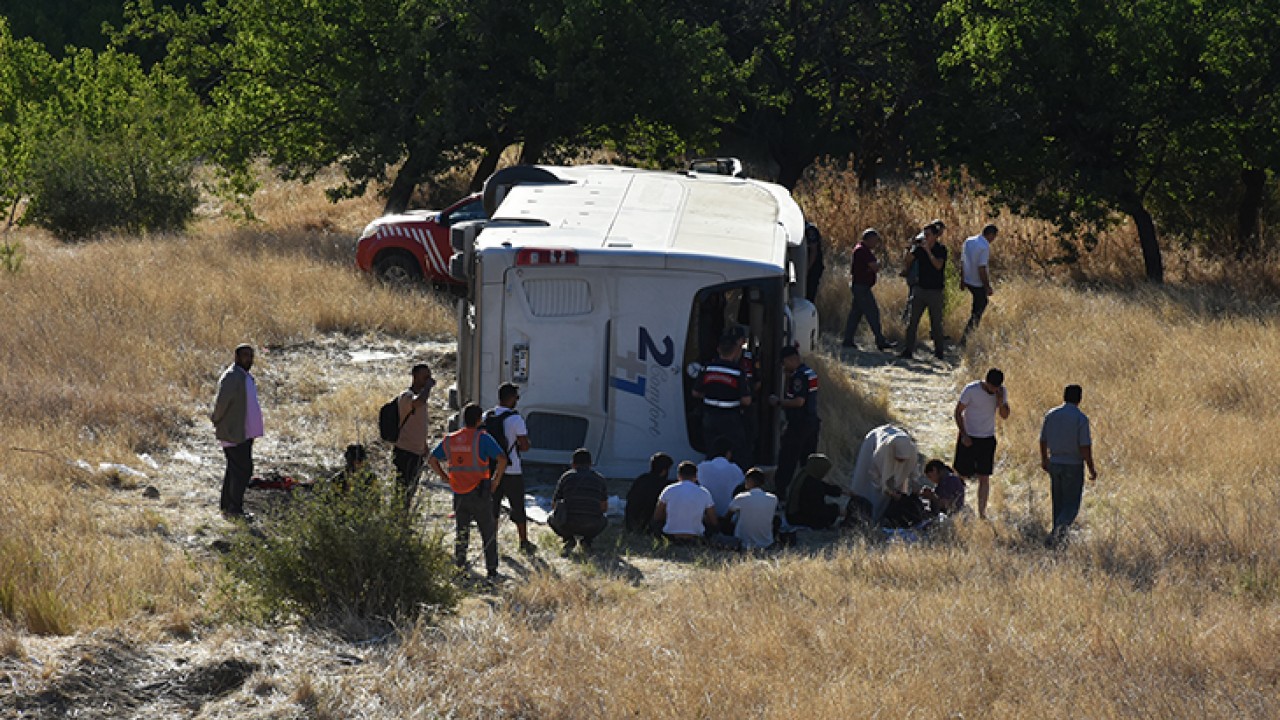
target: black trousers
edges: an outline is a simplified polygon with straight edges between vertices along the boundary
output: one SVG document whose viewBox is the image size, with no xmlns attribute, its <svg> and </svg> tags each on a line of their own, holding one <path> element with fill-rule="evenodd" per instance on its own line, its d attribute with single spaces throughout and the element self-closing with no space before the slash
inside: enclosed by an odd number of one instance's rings
<svg viewBox="0 0 1280 720">
<path fill-rule="evenodd" d="M 585 543 L 589 543 L 607 527 L 608 523 L 607 518 L 603 515 L 592 518 L 571 518 L 563 524 L 548 522 L 551 529 L 559 536 L 567 542 L 571 542 L 579 538 Z"/>
<path fill-rule="evenodd" d="M 496 535 L 496 518 L 492 515 L 491 494 L 487 489 L 489 481 L 485 479 L 475 491 L 465 494 L 453 494 L 453 506 L 455 514 L 455 563 L 460 567 L 465 565 L 470 538 L 470 527 L 473 522 L 478 527 L 481 537 L 486 570 L 491 573 L 497 571 L 499 556 Z"/>
<path fill-rule="evenodd" d="M 227 464 L 223 480 L 220 499 L 220 509 L 223 513 L 239 515 L 244 513 L 243 503 L 244 495 L 253 474 L 252 437 L 234 446 L 224 448 Z"/>
<path fill-rule="evenodd" d="M 393 451 L 393 464 L 396 470 L 396 480 L 404 497 L 405 507 L 411 506 L 417 487 L 420 473 L 424 463 L 424 456 L 396 447 Z"/>
<path fill-rule="evenodd" d="M 988 306 L 989 300 L 985 287 L 979 286 L 977 287 L 965 284 L 965 288 L 969 291 L 972 296 L 972 304 L 971 315 L 964 332 L 966 336 L 970 330 L 978 328 L 984 313 Z"/>
<path fill-rule="evenodd" d="M 790 423 L 780 438 L 780 444 L 777 469 L 774 476 L 775 492 L 780 503 L 785 506 L 788 487 L 796 472 L 797 467 L 806 462 L 809 455 L 816 452 L 820 431 L 821 421 L 811 420 L 804 423 Z"/>
</svg>

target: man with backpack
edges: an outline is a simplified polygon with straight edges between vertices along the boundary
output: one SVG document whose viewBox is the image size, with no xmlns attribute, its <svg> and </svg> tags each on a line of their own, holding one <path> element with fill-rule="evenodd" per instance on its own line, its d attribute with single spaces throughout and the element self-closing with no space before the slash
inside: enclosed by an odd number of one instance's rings
<svg viewBox="0 0 1280 720">
<path fill-rule="evenodd" d="M 411 506 L 425 457 L 428 451 L 428 424 L 429 416 L 427 404 L 430 393 L 435 383 L 430 368 L 424 364 L 416 364 L 411 371 L 411 386 L 399 394 L 396 399 L 399 428 L 394 438 L 388 438 L 388 428 L 382 428 L 383 439 L 394 442 L 393 463 L 396 470 L 396 479 L 403 495 L 406 508 Z"/>
<path fill-rule="evenodd" d="M 526 423 L 515 408 L 519 398 L 519 389 L 514 383 L 504 383 L 498 389 L 498 405 L 485 414 L 482 426 L 498 443 L 508 460 L 506 472 L 502 475 L 502 481 L 493 494 L 493 513 L 495 520 L 500 517 L 502 500 L 505 496 L 509 505 L 509 516 L 515 525 L 518 533 L 520 550 L 528 556 L 536 552 L 536 546 L 528 540 L 525 504 L 525 485 L 522 474 L 521 453 L 529 450 L 530 444 Z"/>
</svg>

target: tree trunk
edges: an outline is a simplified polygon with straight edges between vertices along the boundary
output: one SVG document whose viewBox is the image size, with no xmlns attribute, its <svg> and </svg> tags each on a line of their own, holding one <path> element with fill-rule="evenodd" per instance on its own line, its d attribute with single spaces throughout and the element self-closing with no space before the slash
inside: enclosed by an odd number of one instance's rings
<svg viewBox="0 0 1280 720">
<path fill-rule="evenodd" d="M 498 139 L 488 145 L 470 183 L 470 191 L 475 192 L 480 191 L 488 177 L 493 174 L 508 144 L 505 139 Z"/>
<path fill-rule="evenodd" d="M 414 190 L 425 177 L 428 164 L 423 158 L 428 154 L 419 149 L 411 149 L 408 156 L 400 169 L 387 193 L 387 198 L 384 208 L 384 214 L 401 213 L 407 209 Z"/>
<path fill-rule="evenodd" d="M 533 165 L 539 162 L 545 150 L 545 143 L 540 137 L 527 137 L 524 141 L 518 163 L 522 165 Z"/>
<path fill-rule="evenodd" d="M 1247 257 L 1256 256 L 1260 249 L 1260 217 L 1266 182 L 1266 173 L 1265 169 L 1245 168 L 1240 171 L 1243 188 L 1243 194 L 1238 207 L 1235 246 L 1237 259 L 1242 260 Z"/>
<path fill-rule="evenodd" d="M 1128 210 L 1135 223 L 1137 229 L 1144 262 L 1145 273 L 1148 280 L 1158 284 L 1163 283 L 1163 277 L 1164 271 L 1161 252 L 1154 222 L 1150 214 L 1141 203 L 1137 203 Z"/>
</svg>

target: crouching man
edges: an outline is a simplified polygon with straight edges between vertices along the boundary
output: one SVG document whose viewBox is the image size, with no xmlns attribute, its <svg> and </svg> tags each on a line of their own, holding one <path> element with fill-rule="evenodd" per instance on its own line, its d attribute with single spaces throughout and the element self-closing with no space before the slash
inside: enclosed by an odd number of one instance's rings
<svg viewBox="0 0 1280 720">
<path fill-rule="evenodd" d="M 552 512 L 548 523 L 552 530 L 564 540 L 563 556 L 569 556 L 580 541 L 584 552 L 589 551 L 593 541 L 607 526 L 608 491 L 605 479 L 591 468 L 592 456 L 587 449 L 577 449 L 571 459 L 572 468 L 561 476 L 554 493 Z"/>
</svg>

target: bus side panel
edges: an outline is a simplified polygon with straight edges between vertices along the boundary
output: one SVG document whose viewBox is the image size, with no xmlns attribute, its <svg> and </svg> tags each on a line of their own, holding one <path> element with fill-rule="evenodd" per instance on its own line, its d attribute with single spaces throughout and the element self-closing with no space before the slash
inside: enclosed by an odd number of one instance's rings
<svg viewBox="0 0 1280 720">
<path fill-rule="evenodd" d="M 611 474 L 632 475 L 645 471 L 651 454 L 662 450 L 677 460 L 695 459 L 696 453 L 689 445 L 683 383 L 681 375 L 693 296 L 703 286 L 720 281 L 720 276 L 703 273 L 662 271 L 653 273 L 614 274 L 614 313 L 611 325 L 608 389 L 609 422 L 600 456 L 600 467 Z"/>
</svg>

